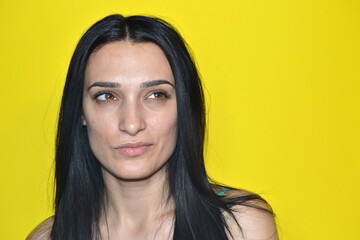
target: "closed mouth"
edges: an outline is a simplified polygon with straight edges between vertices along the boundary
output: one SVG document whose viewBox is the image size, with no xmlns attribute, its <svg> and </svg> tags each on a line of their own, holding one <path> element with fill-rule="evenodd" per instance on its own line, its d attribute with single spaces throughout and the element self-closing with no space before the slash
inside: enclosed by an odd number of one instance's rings
<svg viewBox="0 0 360 240">
<path fill-rule="evenodd" d="M 122 144 L 114 148 L 122 155 L 128 157 L 135 157 L 140 156 L 144 154 L 150 149 L 153 144 L 149 143 L 142 142 L 139 142 L 135 143 L 128 143 Z"/>
</svg>

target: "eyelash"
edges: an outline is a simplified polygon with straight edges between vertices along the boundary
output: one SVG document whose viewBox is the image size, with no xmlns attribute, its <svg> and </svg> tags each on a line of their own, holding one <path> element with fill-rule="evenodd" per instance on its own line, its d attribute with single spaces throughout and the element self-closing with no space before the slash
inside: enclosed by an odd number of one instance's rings
<svg viewBox="0 0 360 240">
<path fill-rule="evenodd" d="M 155 94 L 163 94 L 163 97 L 159 98 L 151 98 L 154 99 L 156 101 L 160 101 L 165 100 L 170 98 L 170 96 L 166 91 L 162 90 L 154 90 L 149 94 L 147 98 Z M 109 101 L 115 101 L 113 100 L 102 100 L 98 99 L 100 96 L 105 95 L 109 95 L 113 98 L 117 98 L 112 92 L 106 91 L 102 91 L 100 92 L 99 92 L 94 95 L 94 99 L 101 102 L 102 101 L 108 102 Z"/>
<path fill-rule="evenodd" d="M 164 96 L 160 98 L 152 98 L 157 101 L 165 100 L 170 98 L 170 96 L 166 91 L 162 90 L 153 90 L 155 91 L 151 92 L 152 93 L 148 95 L 148 99 L 151 95 L 157 94 L 161 94 Z"/>
<path fill-rule="evenodd" d="M 116 98 L 112 92 L 106 91 L 102 91 L 100 92 L 99 92 L 94 95 L 94 99 L 98 101 L 112 101 L 110 100 L 103 100 L 97 99 L 102 95 L 109 95 L 114 98 Z"/>
</svg>

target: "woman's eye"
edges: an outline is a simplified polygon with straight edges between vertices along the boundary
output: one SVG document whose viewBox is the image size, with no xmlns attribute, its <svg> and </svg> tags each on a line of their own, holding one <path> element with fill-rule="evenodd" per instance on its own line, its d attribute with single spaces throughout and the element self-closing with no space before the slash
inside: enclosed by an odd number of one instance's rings
<svg viewBox="0 0 360 240">
<path fill-rule="evenodd" d="M 102 93 L 96 96 L 96 100 L 105 101 L 113 101 L 118 99 L 112 94 L 110 93 Z"/>
<path fill-rule="evenodd" d="M 162 92 L 154 92 L 147 98 L 159 100 L 168 98 L 168 95 L 166 93 Z"/>
</svg>

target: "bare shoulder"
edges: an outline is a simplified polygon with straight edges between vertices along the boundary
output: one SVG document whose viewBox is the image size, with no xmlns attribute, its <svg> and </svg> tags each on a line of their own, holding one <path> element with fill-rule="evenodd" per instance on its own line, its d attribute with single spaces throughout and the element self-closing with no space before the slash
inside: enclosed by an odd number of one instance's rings
<svg viewBox="0 0 360 240">
<path fill-rule="evenodd" d="M 36 227 L 29 235 L 26 240 L 50 240 L 50 235 L 53 223 L 53 217 L 51 217 L 45 220 Z"/>
<path fill-rule="evenodd" d="M 273 215 L 269 205 L 264 201 L 260 199 L 256 199 L 252 200 L 245 201 L 245 205 L 236 205 L 231 208 L 232 212 L 236 220 L 228 214 L 224 214 L 226 220 L 229 226 L 230 234 L 230 239 L 239 240 L 245 240 L 250 239 L 255 240 L 278 240 L 277 230 Z M 225 197 L 232 198 L 243 197 L 253 194 L 242 190 L 231 190 L 227 192 Z"/>
</svg>

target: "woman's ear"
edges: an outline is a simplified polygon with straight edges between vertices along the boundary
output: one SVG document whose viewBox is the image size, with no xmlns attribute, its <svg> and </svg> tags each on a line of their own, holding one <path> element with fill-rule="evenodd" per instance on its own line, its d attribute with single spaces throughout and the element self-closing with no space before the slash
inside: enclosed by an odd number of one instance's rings
<svg viewBox="0 0 360 240">
<path fill-rule="evenodd" d="M 87 125 L 84 115 L 81 116 L 82 125 L 85 126 Z"/>
</svg>

